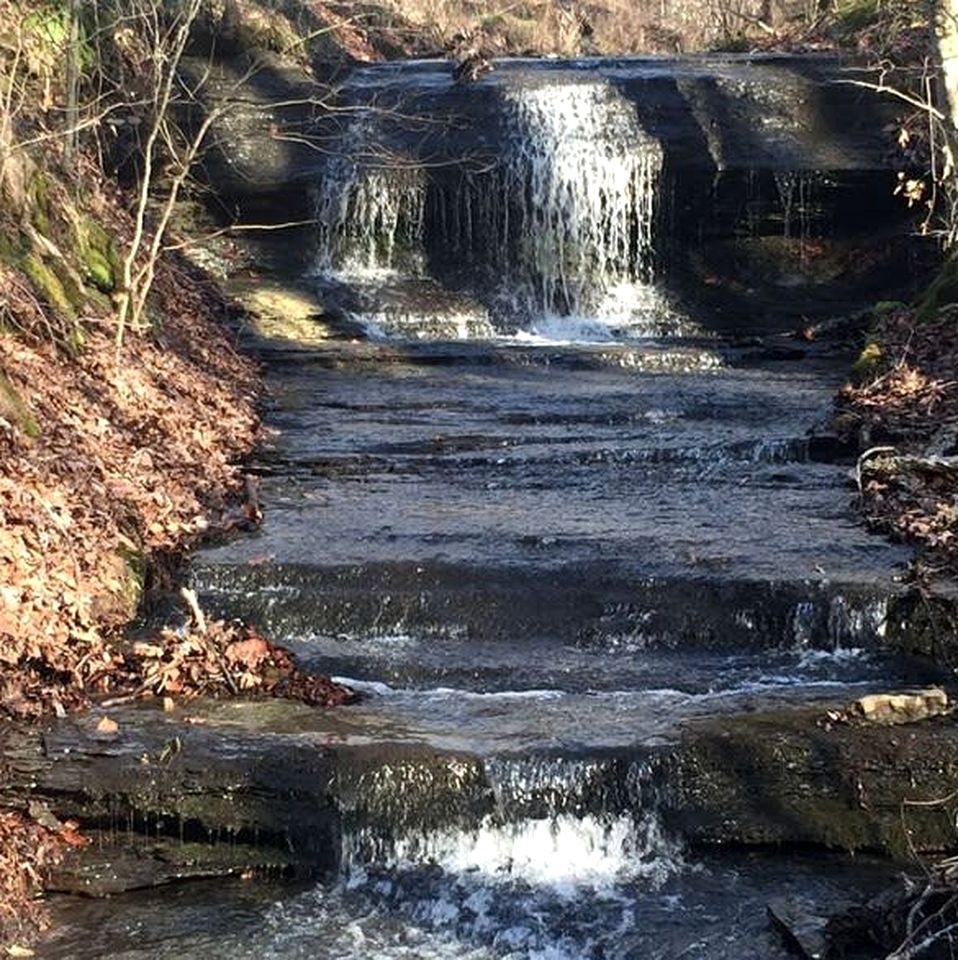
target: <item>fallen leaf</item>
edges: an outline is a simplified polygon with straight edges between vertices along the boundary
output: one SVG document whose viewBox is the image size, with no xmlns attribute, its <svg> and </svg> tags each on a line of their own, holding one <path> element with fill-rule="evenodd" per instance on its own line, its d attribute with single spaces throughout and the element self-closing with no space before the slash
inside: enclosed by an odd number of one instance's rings
<svg viewBox="0 0 958 960">
<path fill-rule="evenodd" d="M 230 663 L 244 665 L 254 670 L 261 662 L 270 656 L 270 645 L 263 637 L 254 636 L 245 640 L 235 641 L 226 647 L 225 656 Z"/>
<path fill-rule="evenodd" d="M 97 733 L 107 735 L 113 735 L 117 733 L 119 729 L 118 723 L 110 717 L 104 716 L 97 722 L 96 731 Z"/>
</svg>

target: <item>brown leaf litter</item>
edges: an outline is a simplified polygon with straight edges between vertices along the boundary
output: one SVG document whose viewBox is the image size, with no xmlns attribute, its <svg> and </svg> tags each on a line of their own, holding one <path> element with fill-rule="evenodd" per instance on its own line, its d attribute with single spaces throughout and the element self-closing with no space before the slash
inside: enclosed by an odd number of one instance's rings
<svg viewBox="0 0 958 960">
<path fill-rule="evenodd" d="M 958 455 L 958 304 L 941 309 L 935 317 L 919 321 L 913 309 L 901 306 L 880 318 L 874 331 L 872 356 L 878 360 L 872 374 L 862 383 L 845 387 L 838 397 L 836 423 L 844 434 L 854 438 L 865 452 L 858 466 L 862 509 L 867 523 L 875 530 L 920 547 L 924 563 L 954 579 L 958 574 L 958 460 L 953 459 Z"/>
</svg>

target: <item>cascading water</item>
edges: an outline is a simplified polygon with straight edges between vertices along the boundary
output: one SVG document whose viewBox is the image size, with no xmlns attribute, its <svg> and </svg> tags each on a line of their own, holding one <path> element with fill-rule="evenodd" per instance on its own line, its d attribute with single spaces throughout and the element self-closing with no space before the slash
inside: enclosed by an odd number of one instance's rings
<svg viewBox="0 0 958 960">
<path fill-rule="evenodd" d="M 613 332 L 639 336 L 676 332 L 676 322 L 655 285 L 663 152 L 660 144 L 640 127 L 635 108 L 602 78 L 539 79 L 529 76 L 510 83 L 499 92 L 497 115 L 501 137 L 496 158 L 483 168 L 429 167 L 428 158 L 396 157 L 387 146 L 374 147 L 377 135 L 373 109 L 357 114 L 341 154 L 332 159 L 314 194 L 318 228 L 317 273 L 330 281 L 356 285 L 375 279 L 420 284 L 435 280 L 475 298 L 489 309 L 500 332 L 522 331 L 562 339 L 608 339 Z M 380 314 L 374 321 L 379 331 L 391 332 Z M 460 322 L 458 332 L 474 333 Z M 366 310 L 359 310 L 360 319 L 370 319 Z M 400 333 L 410 335 L 408 321 Z"/>
<path fill-rule="evenodd" d="M 630 764 L 627 789 L 609 792 L 600 788 L 611 774 L 610 763 L 553 758 L 488 758 L 484 767 L 495 797 L 494 809 L 477 820 L 444 827 L 402 826 L 394 812 L 383 833 L 374 827 L 361 827 L 344 833 L 339 888 L 341 895 L 372 903 L 387 903 L 441 940 L 453 936 L 472 950 L 491 948 L 492 955 L 527 957 L 541 951 L 560 959 L 618 951 L 626 933 L 635 927 L 634 900 L 638 892 L 655 892 L 685 868 L 681 844 L 664 829 L 654 804 L 640 802 L 640 796 L 651 790 L 650 771 L 641 764 Z"/>
<path fill-rule="evenodd" d="M 440 193 L 436 211 L 442 238 L 457 255 L 501 280 L 499 294 L 514 308 L 535 319 L 568 315 L 603 320 L 613 313 L 619 319 L 650 294 L 655 265 L 655 227 L 658 183 L 663 161 L 661 146 L 640 129 L 634 109 L 603 82 L 507 89 L 504 103 L 509 120 L 509 141 L 501 167 L 489 178 L 477 178 L 454 194 Z"/>
<path fill-rule="evenodd" d="M 329 161 L 320 188 L 314 194 L 314 212 L 317 228 L 316 270 L 321 274 L 354 276 L 369 272 L 403 269 L 414 273 L 421 270 L 426 184 L 424 170 L 413 163 L 401 165 L 398 159 L 366 155 L 373 138 L 369 115 L 362 113 L 352 122 L 340 151 Z"/>
</svg>

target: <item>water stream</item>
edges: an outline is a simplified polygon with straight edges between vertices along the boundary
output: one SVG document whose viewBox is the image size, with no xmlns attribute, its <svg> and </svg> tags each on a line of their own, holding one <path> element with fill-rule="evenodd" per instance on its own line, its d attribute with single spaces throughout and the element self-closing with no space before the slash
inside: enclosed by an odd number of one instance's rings
<svg viewBox="0 0 958 960">
<path fill-rule="evenodd" d="M 336 872 L 300 891 L 261 882 L 136 894 L 117 910 L 98 904 L 64 904 L 58 932 L 39 955 L 47 957 L 587 958 L 771 960 L 788 955 L 764 918 L 768 898 L 788 894 L 820 908 L 882 885 L 888 865 L 827 854 L 694 850 L 661 820 L 661 764 L 683 725 L 700 718 L 844 701 L 863 691 L 926 678 L 882 647 L 906 552 L 865 534 L 851 511 L 852 487 L 826 421 L 848 357 L 825 342 L 782 352 L 782 340 L 742 343 L 679 301 L 668 262 L 677 172 L 613 71 L 522 67 L 477 86 L 475 102 L 495 95 L 495 160 L 481 150 L 453 162 L 434 153 L 439 100 L 452 93 L 444 67 L 414 65 L 357 70 L 355 100 L 375 89 L 375 101 L 348 116 L 341 144 L 312 193 L 318 221 L 312 279 L 369 338 L 305 349 L 265 343 L 278 439 L 258 460 L 267 520 L 261 533 L 200 554 L 193 577 L 210 612 L 246 617 L 295 650 L 303 663 L 341 677 L 366 695 L 360 704 L 328 715 L 306 710 L 264 721 L 238 704 L 218 706 L 207 719 L 228 738 L 236 730 L 329 751 L 377 749 L 378 765 L 336 784 L 343 830 Z M 805 171 L 750 171 L 749 190 L 764 174 L 782 206 L 770 220 L 778 234 L 811 236 Z M 390 140 L 401 105 L 422 123 L 412 140 Z"/>
</svg>

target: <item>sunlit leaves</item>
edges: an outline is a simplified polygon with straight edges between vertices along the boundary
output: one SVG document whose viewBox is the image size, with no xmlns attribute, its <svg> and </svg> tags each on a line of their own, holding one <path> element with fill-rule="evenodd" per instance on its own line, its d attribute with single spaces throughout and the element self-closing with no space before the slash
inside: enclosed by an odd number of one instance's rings
<svg viewBox="0 0 958 960">
<path fill-rule="evenodd" d="M 900 195 L 906 199 L 909 207 L 921 202 L 925 197 L 927 189 L 927 185 L 924 179 L 918 178 L 908 177 L 903 172 L 899 172 L 897 185 L 894 191 L 894 195 Z"/>
</svg>

